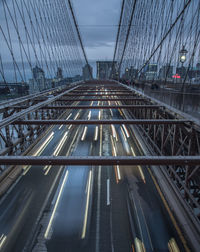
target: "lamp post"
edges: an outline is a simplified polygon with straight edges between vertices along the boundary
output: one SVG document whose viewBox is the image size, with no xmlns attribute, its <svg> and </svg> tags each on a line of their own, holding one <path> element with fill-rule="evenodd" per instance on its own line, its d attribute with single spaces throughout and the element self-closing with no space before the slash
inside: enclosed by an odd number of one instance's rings
<svg viewBox="0 0 200 252">
<path fill-rule="evenodd" d="M 184 44 L 183 46 L 179 53 L 180 57 L 180 59 L 179 57 L 181 64 L 182 62 L 182 73 L 184 69 L 183 66 L 183 65 L 186 60 L 186 55 L 188 52 L 185 48 Z M 183 93 L 183 98 L 182 107 L 182 111 L 184 111 L 185 96 L 184 94 L 185 86 L 185 82 L 186 81 L 182 80 L 182 86 L 181 90 Z M 184 78 L 185 80 L 185 77 Z"/>
<path fill-rule="evenodd" d="M 179 53 L 180 55 L 180 62 L 182 63 L 182 67 L 183 65 L 186 60 L 186 55 L 188 52 L 185 48 L 184 44 L 183 46 Z"/>
<path fill-rule="evenodd" d="M 184 44 L 183 46 L 179 53 L 179 59 L 182 64 L 182 74 L 184 70 L 183 65 L 185 63 L 186 59 L 186 55 L 188 52 L 185 48 Z M 182 81 L 183 85 L 182 86 L 182 90 L 184 90 L 184 81 Z"/>
</svg>

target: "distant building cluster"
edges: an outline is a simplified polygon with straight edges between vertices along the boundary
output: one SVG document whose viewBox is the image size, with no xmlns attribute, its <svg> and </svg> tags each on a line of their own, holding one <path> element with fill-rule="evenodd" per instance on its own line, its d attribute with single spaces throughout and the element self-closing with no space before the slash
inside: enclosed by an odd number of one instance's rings
<svg viewBox="0 0 200 252">
<path fill-rule="evenodd" d="M 192 68 L 188 69 L 189 68 L 183 66 L 179 67 L 175 67 L 171 65 L 167 64 L 162 66 L 159 69 L 158 64 L 154 63 L 149 63 L 144 67 L 142 71 L 138 74 L 139 70 L 134 68 L 132 65 L 130 68 L 125 68 L 124 73 L 120 77 L 124 80 L 130 80 L 137 79 L 149 81 L 155 80 L 168 81 L 170 82 L 176 80 L 176 82 L 180 82 L 184 79 L 192 83 L 195 83 L 200 84 L 200 63 L 197 63 L 195 68 Z"/>
<path fill-rule="evenodd" d="M 55 78 L 51 79 L 45 77 L 45 73 L 44 70 L 36 65 L 32 70 L 32 79 L 29 80 L 29 94 L 44 90 L 52 88 L 74 82 L 80 81 L 84 79 L 85 80 L 91 79 L 91 77 L 90 72 L 92 75 L 92 67 L 89 65 L 85 65 L 82 70 L 83 70 L 82 76 L 80 75 L 76 75 L 72 77 L 63 77 L 63 72 L 62 68 L 58 67 L 55 76 Z"/>
</svg>

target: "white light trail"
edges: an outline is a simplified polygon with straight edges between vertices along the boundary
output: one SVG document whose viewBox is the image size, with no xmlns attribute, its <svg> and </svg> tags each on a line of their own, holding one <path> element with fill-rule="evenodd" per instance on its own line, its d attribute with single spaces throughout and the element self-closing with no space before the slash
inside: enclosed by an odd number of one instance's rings
<svg viewBox="0 0 200 252">
<path fill-rule="evenodd" d="M 111 141 L 113 149 L 113 155 L 116 156 L 117 156 L 117 154 L 116 150 L 112 136 L 111 137 Z M 117 165 L 116 167 L 115 165 L 117 172 L 117 179 L 120 180 L 121 180 L 121 177 L 119 165 Z"/>
<path fill-rule="evenodd" d="M 52 155 L 55 156 L 57 156 L 61 150 L 68 136 L 68 132 L 65 132 L 65 133 L 62 138 L 55 150 Z M 51 165 L 47 165 L 42 169 L 45 171 L 44 175 L 47 175 L 50 170 L 52 166 Z"/>
<path fill-rule="evenodd" d="M 81 139 L 81 141 L 84 141 L 86 136 L 87 130 L 87 126 L 85 126 Z"/>
<path fill-rule="evenodd" d="M 52 155 L 58 156 L 56 155 L 58 155 L 66 140 L 68 136 L 68 131 L 66 132 L 65 133 L 62 138 L 60 142 L 56 148 Z"/>
<path fill-rule="evenodd" d="M 107 206 L 110 205 L 110 179 L 107 179 Z"/>
<path fill-rule="evenodd" d="M 100 121 L 101 117 L 101 110 L 99 110 L 98 118 Z"/>
<path fill-rule="evenodd" d="M 112 117 L 113 115 L 112 109 L 111 108 L 110 111 Z"/>
<path fill-rule="evenodd" d="M 78 112 L 74 118 L 75 121 L 78 117 L 80 113 Z"/>
<path fill-rule="evenodd" d="M 127 138 L 131 137 L 130 136 L 128 131 L 125 125 L 123 123 L 122 126 L 125 132 Z"/>
<path fill-rule="evenodd" d="M 85 214 L 83 227 L 82 234 L 81 238 L 84 239 L 86 234 L 87 221 L 88 217 L 89 200 L 89 198 L 91 188 L 91 184 L 92 172 L 90 169 L 88 182 L 87 193 L 86 206 L 85 210 Z"/>
<path fill-rule="evenodd" d="M 123 136 L 125 141 L 127 141 L 127 140 L 126 136 L 122 127 L 120 126 L 122 133 Z"/>
<path fill-rule="evenodd" d="M 62 196 L 63 189 L 67 179 L 68 175 L 68 170 L 67 170 L 61 186 L 56 202 L 51 216 L 49 223 L 46 230 L 45 235 L 44 234 L 45 239 L 48 239 L 49 232 L 52 224 L 53 218 L 54 220 L 55 213 L 57 209 L 58 204 L 60 200 L 61 194 Z"/>
<path fill-rule="evenodd" d="M 46 147 L 50 142 L 53 138 L 54 136 L 54 132 L 52 132 L 44 142 L 34 154 L 31 155 L 34 156 L 40 156 L 42 152 L 43 152 Z M 24 166 L 23 169 L 24 170 L 23 175 L 27 175 L 25 174 L 30 170 L 31 166 L 31 165 L 27 166 Z"/>
<path fill-rule="evenodd" d="M 95 127 L 95 131 L 94 140 L 97 141 L 98 139 L 98 126 Z"/>
<path fill-rule="evenodd" d="M 3 234 L 2 234 L 0 238 L 0 250 L 3 246 L 3 245 L 5 242 L 7 238 L 7 236 Z"/>
<path fill-rule="evenodd" d="M 66 119 L 67 120 L 71 117 L 72 113 L 70 113 Z"/>
<path fill-rule="evenodd" d="M 121 180 L 121 176 L 120 172 L 119 165 L 116 166 L 117 170 L 118 180 Z"/>
<path fill-rule="evenodd" d="M 48 137 L 39 148 L 33 155 L 34 156 L 40 155 L 41 153 L 49 143 L 52 139 L 54 135 L 54 132 L 52 132 Z"/>
<path fill-rule="evenodd" d="M 91 111 L 89 111 L 88 116 L 88 120 L 90 120 L 91 116 Z"/>
</svg>

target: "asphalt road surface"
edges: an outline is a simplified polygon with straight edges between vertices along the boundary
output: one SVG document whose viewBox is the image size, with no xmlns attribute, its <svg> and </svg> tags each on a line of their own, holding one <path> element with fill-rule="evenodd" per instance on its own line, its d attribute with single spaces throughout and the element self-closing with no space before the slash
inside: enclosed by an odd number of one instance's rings
<svg viewBox="0 0 200 252">
<path fill-rule="evenodd" d="M 99 167 L 81 166 L 55 167 L 46 166 L 24 167 L 24 172 L 0 202 L 0 251 L 16 252 L 23 251 L 46 251 L 50 252 L 57 251 L 61 252 L 82 251 L 108 252 L 149 251 L 163 252 L 168 251 L 168 243 L 176 241 L 181 251 L 184 251 L 178 235 L 161 199 L 160 194 L 157 190 L 147 167 L 131 166 Z M 83 126 L 62 125 L 52 127 L 43 139 L 32 150 L 32 155 L 71 155 L 76 156 L 101 155 L 111 155 L 115 156 L 126 155 L 141 155 L 137 147 L 134 134 L 128 126 L 123 125 Z M 123 119 L 123 111 L 115 109 L 105 110 L 81 110 L 66 111 L 64 119 Z M 75 102 L 81 105 L 115 105 L 116 102 L 98 101 L 92 102 L 92 95 L 91 102 Z"/>
</svg>

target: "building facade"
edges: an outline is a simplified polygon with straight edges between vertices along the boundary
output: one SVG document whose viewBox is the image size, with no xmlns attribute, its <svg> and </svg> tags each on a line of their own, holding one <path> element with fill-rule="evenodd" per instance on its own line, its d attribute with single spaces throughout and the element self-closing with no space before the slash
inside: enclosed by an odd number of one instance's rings
<svg viewBox="0 0 200 252">
<path fill-rule="evenodd" d="M 173 75 L 173 66 L 167 65 L 163 66 L 162 66 L 159 71 L 159 79 L 163 80 L 167 80 L 167 79 L 171 80 Z"/>
<path fill-rule="evenodd" d="M 156 80 L 157 78 L 158 65 L 153 63 L 149 64 L 147 64 L 144 69 L 144 73 L 146 81 L 147 80 Z"/>
<path fill-rule="evenodd" d="M 87 64 L 82 68 L 82 72 L 83 80 L 91 80 L 93 77 L 93 68 L 88 64 Z"/>
</svg>

